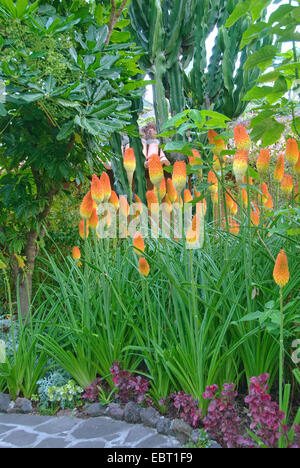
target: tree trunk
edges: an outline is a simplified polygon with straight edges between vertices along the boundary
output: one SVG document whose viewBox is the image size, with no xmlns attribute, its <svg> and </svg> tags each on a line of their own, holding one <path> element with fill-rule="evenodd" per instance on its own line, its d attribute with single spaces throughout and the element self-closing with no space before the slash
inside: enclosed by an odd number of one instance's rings
<svg viewBox="0 0 300 468">
<path fill-rule="evenodd" d="M 26 245 L 24 253 L 26 260 L 25 262 L 26 266 L 24 270 L 16 266 L 14 272 L 16 290 L 20 303 L 20 310 L 21 314 L 24 319 L 28 318 L 28 314 L 32 296 L 32 281 L 35 264 L 39 249 L 37 242 L 38 238 L 43 238 L 45 234 L 44 228 L 42 226 L 39 232 L 33 229 L 28 233 Z M 48 194 L 48 202 L 43 210 L 38 217 L 38 221 L 42 222 L 49 214 L 52 204 L 54 196 L 58 190 L 58 185 L 52 187 Z"/>
</svg>

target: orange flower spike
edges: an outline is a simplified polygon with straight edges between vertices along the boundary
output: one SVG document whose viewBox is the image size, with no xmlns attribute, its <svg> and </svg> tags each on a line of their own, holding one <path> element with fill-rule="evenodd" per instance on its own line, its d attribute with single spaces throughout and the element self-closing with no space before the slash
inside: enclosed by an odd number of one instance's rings
<svg viewBox="0 0 300 468">
<path fill-rule="evenodd" d="M 218 137 L 218 134 L 213 130 L 209 130 L 208 133 L 208 137 L 210 145 L 214 145 L 213 151 L 219 156 L 220 156 L 221 151 L 225 150 L 226 148 L 226 146 L 224 140 L 216 137 Z"/>
<path fill-rule="evenodd" d="M 84 233 L 84 220 L 81 220 L 79 223 L 79 233 L 81 238 L 83 239 L 85 238 Z M 86 222 L 86 238 L 88 238 L 89 232 L 88 222 Z"/>
<path fill-rule="evenodd" d="M 243 149 L 239 149 L 236 153 L 234 158 L 233 167 L 233 171 L 235 175 L 238 186 L 242 184 L 248 168 L 248 155 L 247 151 Z"/>
<path fill-rule="evenodd" d="M 269 193 L 265 202 L 264 200 L 264 207 L 271 210 L 274 208 L 274 204 L 272 198 L 270 194 Z"/>
<path fill-rule="evenodd" d="M 114 207 L 116 211 L 119 209 L 119 200 L 118 196 L 115 191 L 112 190 L 111 193 L 110 200 L 109 198 L 109 203 Z"/>
<path fill-rule="evenodd" d="M 218 180 L 214 172 L 213 171 L 209 171 L 208 176 L 208 183 L 211 184 L 209 188 L 210 192 L 212 193 L 216 193 L 218 190 Z"/>
<path fill-rule="evenodd" d="M 238 206 L 236 202 L 234 201 L 233 201 L 230 211 L 233 215 L 236 215 L 238 211 Z"/>
<path fill-rule="evenodd" d="M 94 203 L 91 194 L 90 190 L 84 197 L 80 207 L 80 216 L 84 219 L 89 219 L 91 215 L 94 208 L 93 207 Z"/>
<path fill-rule="evenodd" d="M 158 192 L 159 193 L 159 197 L 161 201 L 165 196 L 166 194 L 166 182 L 164 177 L 161 181 Z"/>
<path fill-rule="evenodd" d="M 278 286 L 283 287 L 289 282 L 290 277 L 288 264 L 288 260 L 286 254 L 284 250 L 281 250 L 278 255 L 275 264 L 273 272 L 273 276 L 274 280 Z"/>
<path fill-rule="evenodd" d="M 264 181 L 262 185 L 261 183 L 259 186 L 259 190 L 263 195 L 263 203 L 267 200 L 269 193 L 267 185 Z"/>
<path fill-rule="evenodd" d="M 104 195 L 101 187 L 101 183 L 99 178 L 95 174 L 92 176 L 91 189 L 91 194 L 92 198 L 96 204 L 100 204 L 103 200 Z"/>
<path fill-rule="evenodd" d="M 99 220 L 96 209 L 93 209 L 91 217 L 89 218 L 87 222 L 89 227 L 92 229 L 96 229 L 98 225 Z"/>
<path fill-rule="evenodd" d="M 200 234 L 200 218 L 197 214 L 193 217 L 191 225 L 187 232 L 186 237 L 187 244 L 191 246 L 195 244 L 196 244 Z"/>
<path fill-rule="evenodd" d="M 260 222 L 260 218 L 259 214 L 256 211 L 252 211 L 251 214 L 251 218 L 252 224 L 258 226 Z"/>
<path fill-rule="evenodd" d="M 190 203 L 193 199 L 193 198 L 189 189 L 185 189 L 184 192 L 184 203 Z"/>
<path fill-rule="evenodd" d="M 193 186 L 194 196 L 195 198 L 199 198 L 201 196 L 201 192 L 198 192 L 195 187 L 196 186 Z"/>
<path fill-rule="evenodd" d="M 174 186 L 173 183 L 172 179 L 168 178 L 167 181 L 167 192 L 169 200 L 173 203 L 175 202 L 177 198 L 177 194 Z"/>
<path fill-rule="evenodd" d="M 249 136 L 244 126 L 243 125 L 239 125 L 234 128 L 234 139 L 236 146 L 238 150 L 242 150 L 249 151 L 251 145 L 251 141 Z"/>
<path fill-rule="evenodd" d="M 126 171 L 129 183 L 131 184 L 133 179 L 133 175 L 136 168 L 136 160 L 134 152 L 135 151 L 131 148 L 127 148 L 124 153 L 123 160 L 123 164 Z"/>
<path fill-rule="evenodd" d="M 295 172 L 298 177 L 300 177 L 300 152 L 299 150 L 298 156 L 298 160 L 295 166 Z"/>
<path fill-rule="evenodd" d="M 275 166 L 274 176 L 274 180 L 279 183 L 282 179 L 284 175 L 284 169 L 285 171 L 284 162 L 284 155 L 281 153 L 279 156 L 276 167 Z"/>
<path fill-rule="evenodd" d="M 294 184 L 293 178 L 291 175 L 287 174 L 285 174 L 282 179 L 281 184 L 281 189 L 284 195 L 289 195 L 292 193 Z"/>
<path fill-rule="evenodd" d="M 227 208 L 231 211 L 232 207 L 233 207 L 234 201 L 232 197 L 230 192 L 225 192 L 225 196 L 226 204 Z"/>
<path fill-rule="evenodd" d="M 148 276 L 150 272 L 150 268 L 148 263 L 146 259 L 143 257 L 142 256 L 139 260 L 139 270 L 141 274 L 142 275 L 146 277 Z"/>
<path fill-rule="evenodd" d="M 215 138 L 218 134 L 215 131 L 211 129 L 212 130 L 208 130 L 208 137 L 209 143 L 210 145 L 214 145 L 215 143 Z"/>
<path fill-rule="evenodd" d="M 128 202 L 126 196 L 122 195 L 119 198 L 119 207 L 120 211 L 123 216 L 128 217 L 129 215 L 129 210 L 130 210 Z"/>
<path fill-rule="evenodd" d="M 299 155 L 298 151 L 298 147 L 297 142 L 295 139 L 291 138 L 287 140 L 286 147 L 286 158 L 289 164 L 293 167 L 297 164 Z"/>
<path fill-rule="evenodd" d="M 151 183 L 156 187 L 159 188 L 160 185 L 164 177 L 163 169 L 160 158 L 157 154 L 153 154 L 150 160 L 149 161 L 149 175 Z"/>
<path fill-rule="evenodd" d="M 147 191 L 146 195 L 148 207 L 149 211 L 153 213 L 159 213 L 159 202 L 157 197 L 153 190 L 151 191 Z"/>
<path fill-rule="evenodd" d="M 109 177 L 107 173 L 105 172 L 104 171 L 101 175 L 100 179 L 101 187 L 103 191 L 103 196 L 104 194 L 103 200 L 104 202 L 108 202 L 111 196 L 111 186 Z"/>
<path fill-rule="evenodd" d="M 238 222 L 232 218 L 230 218 L 229 223 L 229 229 L 232 234 L 238 235 L 240 230 L 240 226 Z"/>
<path fill-rule="evenodd" d="M 142 235 L 138 232 L 136 232 L 133 239 L 133 243 L 134 251 L 137 255 L 141 256 L 145 249 L 145 246 L 144 241 Z"/>
<path fill-rule="evenodd" d="M 187 174 L 187 170 L 186 163 L 183 161 L 176 161 L 174 165 L 172 179 L 174 187 L 177 192 L 177 193 L 181 194 L 182 190 L 185 188 L 186 184 Z"/>
<path fill-rule="evenodd" d="M 72 256 L 73 260 L 79 260 L 81 257 L 80 249 L 77 247 L 73 247 L 72 252 Z"/>
<path fill-rule="evenodd" d="M 265 175 L 268 171 L 270 162 L 270 151 L 266 149 L 261 149 L 257 160 L 256 165 L 258 172 L 261 176 Z"/>
</svg>

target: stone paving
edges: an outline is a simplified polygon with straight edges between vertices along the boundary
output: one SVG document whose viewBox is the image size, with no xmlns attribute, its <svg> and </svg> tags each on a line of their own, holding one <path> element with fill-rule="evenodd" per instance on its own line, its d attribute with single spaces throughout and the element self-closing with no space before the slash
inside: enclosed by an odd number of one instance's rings
<svg viewBox="0 0 300 468">
<path fill-rule="evenodd" d="M 121 421 L 116 421 L 108 417 L 99 417 L 88 419 L 83 419 L 68 417 L 58 417 L 12 414 L 0 414 L 0 448 L 114 448 L 181 448 L 180 443 L 173 437 L 158 434 L 156 430 L 139 424 L 134 425 Z"/>
</svg>

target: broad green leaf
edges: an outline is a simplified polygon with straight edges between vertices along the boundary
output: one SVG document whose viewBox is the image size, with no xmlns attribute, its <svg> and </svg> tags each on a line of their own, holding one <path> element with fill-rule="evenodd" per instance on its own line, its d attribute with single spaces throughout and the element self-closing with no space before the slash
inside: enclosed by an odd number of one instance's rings
<svg viewBox="0 0 300 468">
<path fill-rule="evenodd" d="M 278 52 L 278 48 L 277 47 L 272 45 L 267 45 L 269 46 L 265 46 L 260 49 L 256 51 L 248 57 L 244 65 L 244 70 L 249 70 L 257 66 L 263 70 L 267 68 L 272 62 L 272 61 Z"/>
<path fill-rule="evenodd" d="M 203 118 L 199 110 L 193 109 L 189 112 L 189 114 L 190 118 L 195 122 L 198 124 L 202 126 L 203 124 Z"/>
<path fill-rule="evenodd" d="M 241 99 L 245 101 L 250 101 L 256 99 L 262 99 L 272 92 L 273 88 L 268 86 L 255 86 L 250 90 L 246 93 L 246 95 Z"/>
<path fill-rule="evenodd" d="M 286 4 L 280 6 L 270 15 L 269 20 L 269 24 L 271 25 L 274 23 L 279 21 L 292 11 L 294 8 L 294 6 Z"/>
<path fill-rule="evenodd" d="M 164 150 L 164 151 L 168 152 L 179 153 L 187 155 L 192 156 L 193 154 L 191 150 L 186 142 L 169 142 L 165 145 Z"/>
<path fill-rule="evenodd" d="M 59 141 L 66 139 L 69 135 L 70 136 L 74 127 L 74 122 L 72 119 L 72 121 L 64 123 L 61 128 L 61 129 L 56 138 Z"/>
<path fill-rule="evenodd" d="M 243 16 L 247 14 L 249 10 L 251 2 L 250 0 L 247 0 L 242 2 L 238 2 L 233 11 L 227 20 L 224 26 L 228 28 L 234 25 L 236 21 L 237 21 Z"/>
<path fill-rule="evenodd" d="M 243 49 L 244 46 L 250 43 L 253 39 L 257 39 L 264 30 L 266 30 L 265 33 L 269 33 L 267 32 L 271 30 L 271 28 L 268 28 L 268 24 L 263 22 L 258 22 L 260 23 L 252 24 L 243 34 L 240 49 Z"/>
<path fill-rule="evenodd" d="M 44 95 L 41 93 L 27 93 L 29 94 L 24 94 L 19 96 L 20 100 L 24 101 L 28 104 L 40 100 L 38 99 L 44 98 Z M 16 95 L 15 97 L 17 97 Z"/>
<path fill-rule="evenodd" d="M 287 82 L 283 76 L 280 76 L 276 81 L 274 84 L 272 92 L 268 94 L 267 99 L 270 104 L 274 103 L 284 95 L 288 90 Z"/>
<path fill-rule="evenodd" d="M 260 76 L 257 81 L 260 83 L 272 82 L 276 80 L 280 75 L 280 72 L 278 71 L 274 71 L 267 73 Z"/>
<path fill-rule="evenodd" d="M 273 123 L 270 127 L 268 126 L 266 131 L 264 132 L 262 140 L 264 146 L 270 146 L 272 145 L 279 140 L 285 128 L 285 125 L 273 119 Z"/>
<path fill-rule="evenodd" d="M 256 21 L 261 15 L 262 10 L 267 7 L 271 2 L 272 4 L 272 0 L 251 0 L 250 5 L 250 9 L 253 21 Z"/>
</svg>

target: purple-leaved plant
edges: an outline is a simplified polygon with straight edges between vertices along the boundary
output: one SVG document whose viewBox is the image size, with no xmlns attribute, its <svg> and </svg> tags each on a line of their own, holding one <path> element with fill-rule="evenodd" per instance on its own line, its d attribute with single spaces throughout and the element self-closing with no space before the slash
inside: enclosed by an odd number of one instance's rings
<svg viewBox="0 0 300 468">
<path fill-rule="evenodd" d="M 168 409 L 169 413 L 172 417 L 180 417 L 186 422 L 195 427 L 199 424 L 202 412 L 200 408 L 198 400 L 195 400 L 192 395 L 186 394 L 182 391 L 172 393 L 169 397 L 161 400 L 159 405 L 166 405 Z"/>
<path fill-rule="evenodd" d="M 98 401 L 99 389 L 99 388 L 101 385 L 101 380 L 100 378 L 96 378 L 88 387 L 84 389 L 84 393 L 81 397 L 91 402 L 95 402 Z"/>
<path fill-rule="evenodd" d="M 112 379 L 116 387 L 118 387 L 118 390 L 115 396 L 121 403 L 126 403 L 130 400 L 139 403 L 145 402 L 152 405 L 152 401 L 147 394 L 149 387 L 149 381 L 144 378 L 140 376 L 135 376 L 129 372 L 122 369 L 120 365 L 115 361 L 110 369 L 110 371 L 113 377 Z"/>
<path fill-rule="evenodd" d="M 218 397 L 217 392 L 219 388 L 215 385 L 208 386 L 203 394 L 203 398 L 211 401 L 209 405 L 207 414 L 203 419 L 204 428 L 210 435 L 214 439 L 221 444 L 229 448 L 253 447 L 255 443 L 248 438 L 241 435 L 242 433 L 241 420 L 238 414 L 238 410 L 235 400 L 238 394 L 233 383 L 224 383 L 222 391 Z"/>
<path fill-rule="evenodd" d="M 283 434 L 287 447 L 300 448 L 299 431 L 299 426 L 294 425 L 295 436 L 292 444 L 288 440 L 288 434 L 290 430 L 289 426 L 283 424 L 282 422 L 285 418 L 284 412 L 280 411 L 278 404 L 272 400 L 270 395 L 267 393 L 268 389 L 268 384 L 269 374 L 264 374 L 250 379 L 250 384 L 249 395 L 245 398 L 245 402 L 250 406 L 251 421 L 250 428 L 262 442 L 266 446 L 270 448 L 277 448 L 279 439 Z"/>
</svg>

